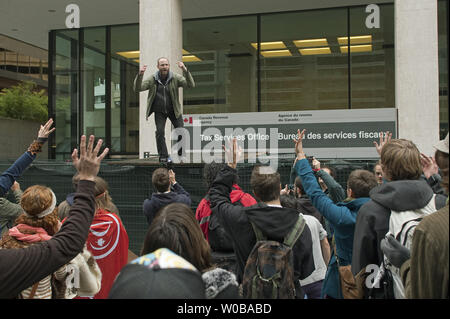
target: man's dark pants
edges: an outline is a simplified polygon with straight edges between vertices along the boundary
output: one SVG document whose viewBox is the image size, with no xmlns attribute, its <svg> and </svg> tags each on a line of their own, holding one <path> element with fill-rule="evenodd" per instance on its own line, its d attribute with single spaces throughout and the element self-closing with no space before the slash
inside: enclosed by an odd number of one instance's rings
<svg viewBox="0 0 450 319">
<path fill-rule="evenodd" d="M 173 111 L 172 111 L 167 114 L 162 112 L 155 112 L 156 138 L 157 150 L 160 158 L 168 158 L 168 153 L 167 148 L 165 140 L 165 127 L 167 118 L 169 118 L 172 124 L 175 128 L 183 127 L 184 125 L 182 115 L 177 119 Z M 178 152 L 179 155 L 181 155 L 181 148 Z M 180 135 L 177 141 L 180 141 L 181 137 Z"/>
</svg>

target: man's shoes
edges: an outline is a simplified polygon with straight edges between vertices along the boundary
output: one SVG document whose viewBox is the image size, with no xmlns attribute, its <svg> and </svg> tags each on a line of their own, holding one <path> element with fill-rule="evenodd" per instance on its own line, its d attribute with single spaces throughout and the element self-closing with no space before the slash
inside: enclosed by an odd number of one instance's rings
<svg viewBox="0 0 450 319">
<path fill-rule="evenodd" d="M 160 156 L 159 158 L 159 162 L 162 163 L 166 163 L 168 162 L 168 158 L 170 157 L 167 156 Z"/>
</svg>

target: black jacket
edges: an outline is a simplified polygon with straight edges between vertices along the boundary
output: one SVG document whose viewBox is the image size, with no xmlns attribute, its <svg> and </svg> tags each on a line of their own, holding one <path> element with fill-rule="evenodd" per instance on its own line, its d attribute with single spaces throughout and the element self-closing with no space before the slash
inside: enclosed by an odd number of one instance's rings
<svg viewBox="0 0 450 319">
<path fill-rule="evenodd" d="M 185 191 L 183 187 L 179 183 L 175 183 L 171 188 L 171 192 L 161 193 L 153 193 L 150 199 L 146 199 L 143 204 L 143 211 L 149 226 L 155 217 L 156 213 L 163 207 L 169 204 L 174 203 L 183 203 L 189 206 L 191 205 L 191 201 L 189 193 Z"/>
<path fill-rule="evenodd" d="M 238 265 L 237 269 L 238 280 L 242 282 L 242 277 L 247 259 L 253 247 L 256 243 L 256 238 L 249 219 L 261 230 L 268 240 L 273 240 L 281 242 L 294 226 L 298 218 L 299 213 L 295 209 L 272 207 L 262 203 L 247 207 L 234 206 L 231 202 L 229 196 L 236 171 L 228 166 L 220 171 L 217 176 L 210 189 L 211 208 L 216 209 L 222 224 L 225 229 L 231 236 Z M 293 248 L 294 258 L 294 274 L 296 281 L 308 277 L 314 270 L 314 262 L 312 252 L 312 237 L 309 229 L 306 225 L 304 230 L 299 238 Z"/>
<path fill-rule="evenodd" d="M 81 180 L 78 185 L 74 198 L 74 204 L 71 209 L 67 219 L 58 232 L 50 240 L 21 249 L 0 249 L 0 298 L 15 298 L 23 290 L 53 273 L 58 269 L 69 262 L 81 252 L 88 236 L 89 230 L 95 210 L 94 186 L 94 182 Z"/>
</svg>

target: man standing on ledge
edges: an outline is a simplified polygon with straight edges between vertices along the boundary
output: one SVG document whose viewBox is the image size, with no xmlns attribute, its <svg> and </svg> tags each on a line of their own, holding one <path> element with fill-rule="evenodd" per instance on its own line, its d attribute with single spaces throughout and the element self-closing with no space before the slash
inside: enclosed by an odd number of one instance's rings
<svg viewBox="0 0 450 319">
<path fill-rule="evenodd" d="M 157 65 L 158 71 L 148 79 L 143 82 L 143 78 L 147 65 L 142 67 L 134 82 L 134 90 L 137 92 L 149 90 L 147 100 L 146 121 L 154 111 L 155 114 L 156 136 L 157 149 L 160 162 L 166 162 L 169 157 L 165 140 L 165 125 L 168 117 L 175 128 L 183 127 L 183 123 L 181 106 L 179 100 L 178 87 L 191 88 L 195 87 L 195 83 L 192 76 L 182 61 L 177 62 L 178 67 L 183 70 L 183 75 L 175 74 L 170 71 L 170 65 L 167 58 L 162 57 L 157 60 Z"/>
</svg>

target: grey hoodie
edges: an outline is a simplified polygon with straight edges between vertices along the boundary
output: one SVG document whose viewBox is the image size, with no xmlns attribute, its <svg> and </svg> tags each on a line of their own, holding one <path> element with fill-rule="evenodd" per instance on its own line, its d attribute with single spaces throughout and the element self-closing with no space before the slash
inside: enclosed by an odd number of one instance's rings
<svg viewBox="0 0 450 319">
<path fill-rule="evenodd" d="M 352 262 L 352 271 L 355 276 L 362 269 L 370 264 L 381 265 L 383 255 L 380 247 L 380 243 L 389 229 L 389 222 L 391 210 L 400 211 L 419 209 L 427 205 L 433 195 L 433 191 L 427 183 L 423 180 L 399 180 L 385 183 L 371 190 L 370 195 L 371 200 L 361 207 L 357 217 L 354 238 Z M 436 206 L 438 210 L 445 205 L 445 201 L 441 201 L 440 197 L 436 197 Z"/>
</svg>

